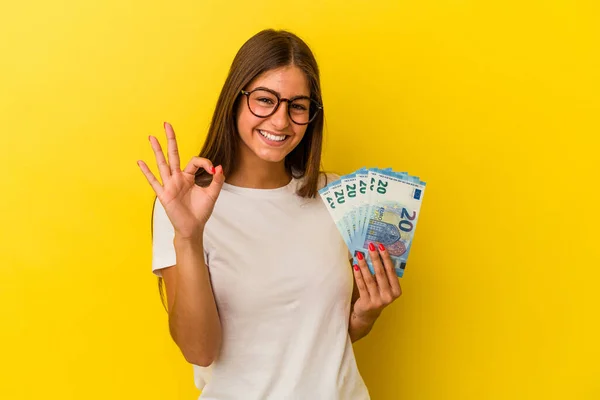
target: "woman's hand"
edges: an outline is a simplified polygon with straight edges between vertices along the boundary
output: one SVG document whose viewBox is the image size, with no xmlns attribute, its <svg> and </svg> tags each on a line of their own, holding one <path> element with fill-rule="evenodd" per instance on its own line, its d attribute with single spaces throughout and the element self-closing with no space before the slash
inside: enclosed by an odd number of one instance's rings
<svg viewBox="0 0 600 400">
<path fill-rule="evenodd" d="M 354 265 L 354 275 L 359 294 L 359 297 L 354 304 L 351 319 L 356 319 L 364 324 L 372 324 L 379 316 L 384 308 L 390 304 L 399 297 L 402 293 L 399 281 L 394 269 L 394 265 L 388 252 L 381 243 L 376 249 L 375 244 L 369 243 L 369 255 L 374 269 L 375 275 L 373 276 L 370 271 L 362 253 L 357 253 L 358 265 Z"/>
<path fill-rule="evenodd" d="M 225 179 L 221 165 L 215 168 L 207 158 L 193 157 L 182 172 L 180 168 L 179 154 L 175 134 L 171 125 L 166 123 L 164 124 L 167 140 L 168 163 L 157 139 L 152 136 L 148 136 L 154 152 L 162 183 L 159 182 L 143 161 L 138 161 L 138 165 L 150 184 L 164 208 L 174 228 L 176 235 L 183 239 L 196 238 L 202 239 L 204 227 L 211 215 Z M 195 173 L 199 168 L 203 168 L 213 176 L 212 184 L 205 188 L 195 185 Z"/>
</svg>

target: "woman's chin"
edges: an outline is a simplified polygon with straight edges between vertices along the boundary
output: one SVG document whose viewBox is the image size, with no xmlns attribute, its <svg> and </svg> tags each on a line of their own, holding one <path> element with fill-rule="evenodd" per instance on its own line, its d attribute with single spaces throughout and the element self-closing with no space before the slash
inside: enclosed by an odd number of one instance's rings
<svg viewBox="0 0 600 400">
<path fill-rule="evenodd" d="M 262 160 L 266 162 L 273 163 L 280 163 L 285 160 L 285 156 L 288 154 L 283 153 L 275 154 L 269 153 L 271 154 L 263 154 L 257 154 L 257 156 Z"/>
</svg>

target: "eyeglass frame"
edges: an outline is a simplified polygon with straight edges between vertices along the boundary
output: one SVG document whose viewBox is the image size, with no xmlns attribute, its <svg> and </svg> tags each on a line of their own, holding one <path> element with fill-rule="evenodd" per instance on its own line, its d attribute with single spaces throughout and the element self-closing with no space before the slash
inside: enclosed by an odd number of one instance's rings
<svg viewBox="0 0 600 400">
<path fill-rule="evenodd" d="M 301 95 L 290 98 L 281 98 L 278 93 L 271 89 L 263 87 L 258 87 L 250 91 L 240 90 L 242 95 L 246 96 L 247 100 L 247 106 L 251 113 L 257 117 L 262 118 L 267 118 L 275 114 L 282 102 L 288 102 L 287 113 L 289 117 L 292 122 L 298 125 L 307 125 L 314 121 L 319 113 L 319 112 L 323 110 L 323 106 L 318 102 L 314 99 L 309 96 L 305 96 Z M 268 115 L 264 116 L 258 115 L 253 111 L 250 105 L 250 94 L 259 90 L 268 92 L 272 94 L 276 97 L 278 101 L 272 112 Z M 314 103 L 317 109 L 315 113 L 312 118 L 310 118 L 308 122 L 304 123 L 299 123 L 294 120 L 291 114 L 289 104 L 294 101 L 299 99 L 307 99 Z"/>
</svg>

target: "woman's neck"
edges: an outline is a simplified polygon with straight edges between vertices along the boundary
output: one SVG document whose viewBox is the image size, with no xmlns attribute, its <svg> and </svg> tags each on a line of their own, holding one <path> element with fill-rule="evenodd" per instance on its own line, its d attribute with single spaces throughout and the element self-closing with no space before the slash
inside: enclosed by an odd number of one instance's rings
<svg viewBox="0 0 600 400">
<path fill-rule="evenodd" d="M 292 177 L 290 173 L 286 171 L 284 161 L 277 163 L 266 162 L 263 160 L 256 160 L 259 162 L 251 163 L 240 162 L 234 170 L 226 178 L 226 182 L 234 186 L 249 188 L 264 189 L 273 189 L 285 186 L 289 183 Z"/>
</svg>

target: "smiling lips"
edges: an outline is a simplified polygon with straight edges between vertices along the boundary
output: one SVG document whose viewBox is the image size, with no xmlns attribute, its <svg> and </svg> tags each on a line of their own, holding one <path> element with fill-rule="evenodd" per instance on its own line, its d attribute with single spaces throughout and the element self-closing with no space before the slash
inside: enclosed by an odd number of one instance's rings
<svg viewBox="0 0 600 400">
<path fill-rule="evenodd" d="M 276 135 L 266 131 L 260 130 L 258 130 L 258 131 L 260 135 L 268 144 L 275 145 L 279 145 L 286 141 L 289 137 L 289 135 Z"/>
</svg>

